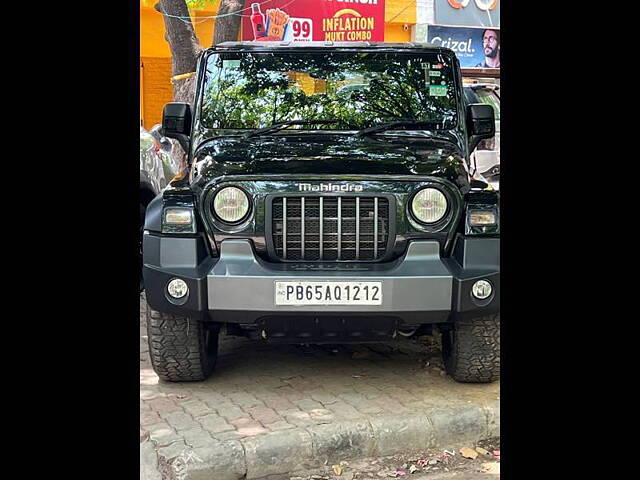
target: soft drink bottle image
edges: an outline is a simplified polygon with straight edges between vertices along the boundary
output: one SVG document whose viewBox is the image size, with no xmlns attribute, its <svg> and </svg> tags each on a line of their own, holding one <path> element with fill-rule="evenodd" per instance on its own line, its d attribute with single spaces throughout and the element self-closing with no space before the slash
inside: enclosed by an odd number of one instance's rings
<svg viewBox="0 0 640 480">
<path fill-rule="evenodd" d="M 252 9 L 251 20 L 253 31 L 254 36 L 254 40 L 260 38 L 265 37 L 267 33 L 266 31 L 264 14 L 260 10 L 260 3 L 252 3 L 251 5 Z"/>
</svg>

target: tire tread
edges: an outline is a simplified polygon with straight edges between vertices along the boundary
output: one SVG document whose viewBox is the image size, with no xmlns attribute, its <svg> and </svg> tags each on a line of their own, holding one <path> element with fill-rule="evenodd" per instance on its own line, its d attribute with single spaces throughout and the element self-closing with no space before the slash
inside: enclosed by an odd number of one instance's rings
<svg viewBox="0 0 640 480">
<path fill-rule="evenodd" d="M 471 320 L 456 322 L 452 335 L 454 339 L 452 343 L 449 357 L 445 359 L 448 373 L 458 382 L 469 383 L 487 383 L 499 379 L 500 373 L 500 313 L 475 318 Z"/>
<path fill-rule="evenodd" d="M 200 381 L 206 379 L 211 373 L 215 364 L 215 355 L 212 359 L 207 355 L 205 343 L 204 328 L 206 328 L 202 322 L 190 318 L 156 311 L 147 304 L 147 328 L 150 358 L 154 370 L 162 380 L 171 382 L 194 381 Z M 217 333 L 211 332 L 216 336 L 213 340 L 217 343 Z"/>
</svg>

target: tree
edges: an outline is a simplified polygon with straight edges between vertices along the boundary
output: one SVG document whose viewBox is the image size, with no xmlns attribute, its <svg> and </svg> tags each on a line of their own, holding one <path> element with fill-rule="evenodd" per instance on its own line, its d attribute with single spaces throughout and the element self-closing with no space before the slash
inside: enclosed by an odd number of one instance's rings
<svg viewBox="0 0 640 480">
<path fill-rule="evenodd" d="M 195 72 L 198 55 L 202 50 L 197 39 L 185 0 L 159 0 L 154 8 L 163 14 L 165 29 L 165 38 L 169 44 L 172 57 L 172 73 L 174 77 Z M 195 90 L 195 76 L 173 80 L 174 94 L 174 101 L 193 103 Z"/>
<path fill-rule="evenodd" d="M 172 57 L 172 71 L 174 77 L 195 72 L 198 57 L 202 50 L 189 15 L 188 6 L 204 6 L 207 0 L 159 0 L 155 7 L 163 16 L 165 27 L 165 38 L 169 44 Z M 220 0 L 218 16 L 215 20 L 214 37 L 212 41 L 212 45 L 227 41 L 233 41 L 237 40 L 240 29 L 242 11 L 244 0 Z M 195 94 L 195 76 L 173 79 L 175 101 L 193 103 Z"/>
<path fill-rule="evenodd" d="M 220 0 L 220 6 L 218 12 L 218 17 L 215 24 L 213 46 L 226 41 L 237 41 L 240 29 L 241 21 L 241 11 L 244 6 L 244 0 Z"/>
</svg>

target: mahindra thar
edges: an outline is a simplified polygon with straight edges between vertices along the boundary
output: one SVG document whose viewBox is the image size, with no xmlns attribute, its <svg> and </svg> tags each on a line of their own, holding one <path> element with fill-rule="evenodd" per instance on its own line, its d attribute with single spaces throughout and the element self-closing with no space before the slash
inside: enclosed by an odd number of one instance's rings
<svg viewBox="0 0 640 480">
<path fill-rule="evenodd" d="M 451 50 L 426 44 L 305 42 L 230 42 L 205 50 L 198 63 L 195 103 L 168 103 L 164 109 L 162 134 L 178 141 L 187 154 L 187 165 L 147 207 L 143 239 L 143 274 L 146 291 L 148 335 L 152 365 L 164 381 L 190 381 L 207 379 L 216 365 L 219 331 L 267 342 L 318 344 L 382 342 L 400 336 L 441 335 L 446 372 L 460 382 L 491 382 L 500 376 L 500 333 L 499 196 L 488 184 L 473 178 L 474 168 L 469 156 L 480 141 L 494 136 L 494 111 L 489 104 L 465 104 L 459 62 Z"/>
</svg>

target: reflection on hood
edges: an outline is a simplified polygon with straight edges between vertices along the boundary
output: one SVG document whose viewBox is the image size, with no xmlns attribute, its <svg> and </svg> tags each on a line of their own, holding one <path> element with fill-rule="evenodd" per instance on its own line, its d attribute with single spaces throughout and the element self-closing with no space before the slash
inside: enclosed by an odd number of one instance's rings
<svg viewBox="0 0 640 480">
<path fill-rule="evenodd" d="M 325 134 L 307 134 L 292 136 L 274 136 L 246 139 L 239 137 L 220 137 L 201 143 L 194 160 L 195 175 L 205 182 L 223 175 L 280 174 L 359 175 L 412 175 L 435 176 L 448 179 L 462 188 L 468 185 L 468 175 L 462 153 L 455 142 L 455 137 L 415 136 L 408 138 L 378 137 L 359 137 Z"/>
</svg>

